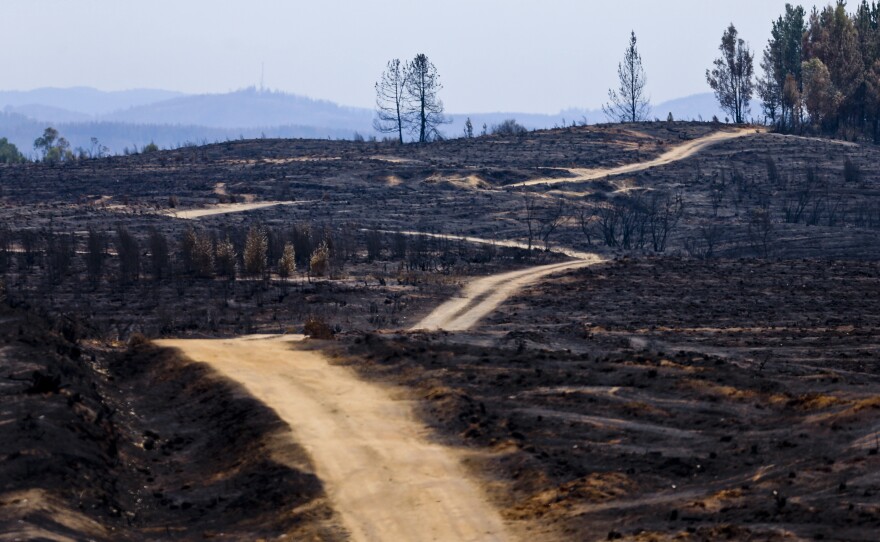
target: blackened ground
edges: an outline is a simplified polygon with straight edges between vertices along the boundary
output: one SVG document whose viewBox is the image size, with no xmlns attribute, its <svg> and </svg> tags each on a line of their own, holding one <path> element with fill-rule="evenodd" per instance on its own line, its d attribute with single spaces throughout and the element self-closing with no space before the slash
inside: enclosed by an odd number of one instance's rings
<svg viewBox="0 0 880 542">
<path fill-rule="evenodd" d="M 705 262 L 676 258 L 627 259 L 573 271 L 558 280 L 530 287 L 485 321 L 488 328 L 501 331 L 522 321 L 532 321 L 531 337 L 578 349 L 586 336 L 595 341 L 616 341 L 672 351 L 682 349 L 727 356 L 745 363 L 784 365 L 788 371 L 880 374 L 880 261 L 783 260 L 711 260 Z"/>
<path fill-rule="evenodd" d="M 699 262 L 673 259 L 647 262 L 623 261 L 578 271 L 530 289 L 501 308 L 476 331 L 466 334 L 361 335 L 341 346 L 339 357 L 369 377 L 411 386 L 421 400 L 423 417 L 452 443 L 486 453 L 475 468 L 503 484 L 495 496 L 509 517 L 529 519 L 561 539 L 696 540 L 783 540 L 787 539 L 874 540 L 880 525 L 880 377 L 877 366 L 877 298 L 879 281 L 876 264 L 838 262 L 824 267 L 816 262 Z"/>
<path fill-rule="evenodd" d="M 3 371 L 0 395 L 3 437 L 0 441 L 0 532 L 6 533 L 0 539 L 29 538 L 116 540 L 199 540 L 204 538 L 243 539 L 289 535 L 299 539 L 335 540 L 345 538 L 304 453 L 295 444 L 281 439 L 287 428 L 272 411 L 247 396 L 240 387 L 222 380 L 203 365 L 181 359 L 174 351 L 162 350 L 144 342 L 122 352 L 96 348 L 85 349 L 57 334 L 32 313 L 0 307 Z"/>
</svg>

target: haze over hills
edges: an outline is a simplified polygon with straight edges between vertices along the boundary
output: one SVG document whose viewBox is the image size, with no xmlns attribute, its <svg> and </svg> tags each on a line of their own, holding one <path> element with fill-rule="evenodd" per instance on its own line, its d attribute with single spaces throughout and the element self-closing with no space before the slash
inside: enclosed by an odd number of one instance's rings
<svg viewBox="0 0 880 542">
<path fill-rule="evenodd" d="M 103 91 L 88 87 L 72 87 L 70 88 L 41 88 L 25 91 L 0 91 L 0 107 L 6 108 L 10 106 L 14 108 L 25 106 L 32 107 L 37 105 L 49 108 L 58 108 L 88 116 L 97 116 L 111 113 L 118 110 L 167 100 L 186 95 L 180 92 L 152 89 L 136 89 L 120 91 Z"/>
<path fill-rule="evenodd" d="M 25 153 L 31 152 L 34 139 L 49 125 L 56 127 L 73 147 L 90 148 L 95 137 L 113 153 L 121 153 L 125 148 L 141 147 L 152 141 L 162 147 L 174 147 L 190 143 L 201 143 L 243 138 L 272 137 L 313 138 L 352 138 L 356 134 L 381 137 L 372 128 L 373 109 L 342 106 L 329 101 L 280 92 L 251 88 L 220 94 L 188 95 L 172 91 L 147 89 L 107 92 L 84 87 L 66 89 L 45 88 L 28 91 L 0 91 L 0 137 L 6 137 Z M 465 119 L 471 118 L 476 134 L 511 117 L 528 129 L 539 129 L 585 122 L 593 124 L 607 121 L 602 109 L 581 109 L 571 108 L 554 115 L 516 112 L 467 113 L 447 115 L 451 122 L 442 129 L 447 138 L 462 135 Z M 654 107 L 652 116 L 665 119 L 670 112 L 677 119 L 708 119 L 715 115 L 722 117 L 712 94 L 705 93 L 661 103 Z"/>
</svg>

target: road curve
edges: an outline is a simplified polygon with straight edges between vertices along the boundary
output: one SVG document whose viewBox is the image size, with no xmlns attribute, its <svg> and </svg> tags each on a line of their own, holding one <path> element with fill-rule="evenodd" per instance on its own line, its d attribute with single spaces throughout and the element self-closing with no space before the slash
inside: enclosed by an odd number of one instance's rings
<svg viewBox="0 0 880 542">
<path fill-rule="evenodd" d="M 522 288 L 553 273 L 602 263 L 604 260 L 596 254 L 556 246 L 551 251 L 569 256 L 575 260 L 529 268 L 494 275 L 474 280 L 466 285 L 460 295 L 443 303 L 418 323 L 409 329 L 414 330 L 436 330 L 461 331 L 469 329 Z M 470 243 L 525 249 L 531 248 L 527 243 L 514 240 L 497 240 L 474 237 L 409 231 L 395 231 L 378 230 L 384 233 L 395 233 L 410 236 L 422 236 L 464 241 Z"/>
<path fill-rule="evenodd" d="M 209 207 L 192 209 L 171 209 L 161 213 L 177 219 L 195 220 L 203 217 L 224 214 L 244 212 L 282 205 L 292 205 L 309 202 L 282 201 L 270 201 L 266 202 L 237 203 L 225 204 L 217 204 Z"/>
<path fill-rule="evenodd" d="M 383 233 L 394 234 L 401 234 L 409 236 L 421 236 L 445 239 L 454 241 L 459 240 L 470 243 L 512 248 L 517 248 L 525 250 L 538 248 L 538 244 L 534 243 L 531 247 L 525 242 L 513 240 L 508 240 L 488 239 L 468 236 L 410 231 L 377 230 Z M 585 252 L 554 245 L 550 250 L 552 252 L 565 255 L 575 259 L 580 259 L 591 260 L 597 257 L 594 253 Z"/>
<path fill-rule="evenodd" d="M 303 338 L 288 336 L 250 336 L 233 339 L 215 340 L 156 340 L 159 346 L 177 348 L 191 359 L 207 363 L 224 376 L 242 384 L 250 394 L 275 410 L 292 429 L 293 438 L 307 450 L 331 500 L 354 542 L 397 541 L 498 542 L 512 540 L 498 513 L 486 500 L 481 490 L 465 473 L 458 452 L 429 440 L 430 430 L 417 421 L 410 402 L 393 397 L 388 388 L 362 380 L 348 368 L 332 365 L 320 353 L 295 349 L 290 342 Z"/>
<path fill-rule="evenodd" d="M 594 255 L 587 258 L 536 267 L 494 275 L 475 280 L 466 285 L 460 296 L 451 299 L 442 304 L 410 329 L 414 330 L 436 330 L 461 331 L 469 329 L 524 287 L 554 273 L 597 264 L 604 260 Z"/>
<path fill-rule="evenodd" d="M 555 184 L 584 182 L 617 175 L 628 174 L 642 171 L 688 158 L 710 146 L 726 141 L 756 133 L 755 127 L 727 132 L 718 132 L 696 139 L 675 147 L 655 159 L 645 162 L 630 164 L 614 168 L 577 170 L 578 174 L 574 177 L 564 178 L 540 178 L 504 186 L 508 188 L 512 188 L 537 185 L 551 185 Z"/>
</svg>

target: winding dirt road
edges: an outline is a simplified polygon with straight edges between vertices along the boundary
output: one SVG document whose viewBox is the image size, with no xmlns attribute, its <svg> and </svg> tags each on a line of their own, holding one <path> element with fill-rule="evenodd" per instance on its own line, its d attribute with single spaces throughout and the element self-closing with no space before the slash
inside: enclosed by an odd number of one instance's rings
<svg viewBox="0 0 880 542">
<path fill-rule="evenodd" d="M 470 243 L 522 249 L 526 250 L 530 248 L 528 244 L 522 241 L 489 239 L 475 237 L 455 235 L 429 233 L 413 231 L 402 231 L 378 230 L 383 233 L 398 233 L 409 236 L 422 236 L 434 238 L 440 238 L 454 241 L 459 240 Z M 562 254 L 577 259 L 591 260 L 597 257 L 594 253 L 579 251 L 559 246 L 551 247 L 551 252 Z M 533 244 L 531 248 L 537 247 L 537 244 Z"/>
<path fill-rule="evenodd" d="M 281 201 L 271 201 L 267 202 L 238 203 L 226 204 L 218 204 L 211 207 L 192 209 L 177 210 L 173 209 L 162 213 L 175 218 L 191 220 L 214 215 L 243 212 L 271 207 L 281 205 L 293 205 L 307 202 Z"/>
<path fill-rule="evenodd" d="M 491 276 L 472 281 L 464 289 L 460 297 L 453 298 L 439 306 L 411 329 L 415 330 L 432 330 L 463 331 L 471 328 L 480 320 L 493 311 L 506 300 L 526 286 L 554 273 L 597 264 L 602 261 L 597 255 L 587 255 L 590 257 L 572 261 L 530 268 Z"/>
<path fill-rule="evenodd" d="M 411 402 L 401 399 L 388 387 L 364 381 L 349 369 L 332 365 L 319 353 L 296 348 L 292 343 L 302 337 L 251 336 L 225 340 L 157 340 L 160 346 L 178 348 L 191 359 L 207 363 L 224 376 L 242 384 L 250 394 L 275 410 L 291 427 L 292 437 L 310 453 L 318 477 L 324 482 L 327 493 L 354 541 L 508 541 L 513 537 L 476 483 L 465 472 L 460 451 L 430 441 L 430 431 L 416 420 Z M 568 249 L 556 249 L 574 260 L 475 279 L 465 287 L 460 295 L 440 305 L 412 329 L 468 330 L 524 286 L 557 272 L 598 264 L 603 260 L 597 255 Z M 563 179 L 538 179 L 511 186 L 578 182 L 645 170 L 686 158 L 713 144 L 754 133 L 754 129 L 716 133 L 679 146 L 652 161 L 609 169 L 580 171 L 578 177 Z M 243 211 L 290 202 L 269 202 L 176 212 L 176 217 L 190 219 L 217 214 Z M 463 236 L 467 242 L 526 248 L 521 241 L 498 241 Z M 410 235 L 449 236 L 405 231 Z"/>
<path fill-rule="evenodd" d="M 708 147 L 722 142 L 756 133 L 756 129 L 750 128 L 727 132 L 716 132 L 707 136 L 695 139 L 687 143 L 677 146 L 658 157 L 649 161 L 631 164 L 614 168 L 598 169 L 578 169 L 570 170 L 576 176 L 567 178 L 541 178 L 508 185 L 509 188 L 538 185 L 549 185 L 565 183 L 575 183 L 595 180 L 611 176 L 634 173 L 660 166 L 688 158 L 694 155 Z"/>
<path fill-rule="evenodd" d="M 488 542 L 512 540 L 498 513 L 486 500 L 481 490 L 464 472 L 459 452 L 430 441 L 428 429 L 416 420 L 411 402 L 394 397 L 393 389 L 361 380 L 349 369 L 331 364 L 319 353 L 296 349 L 292 343 L 303 338 L 290 336 L 248 336 L 229 340 L 169 340 L 155 341 L 161 346 L 177 348 L 191 359 L 207 363 L 224 376 L 242 384 L 250 394 L 275 410 L 292 428 L 293 438 L 307 450 L 334 506 L 354 541 L 408 541 Z"/>
</svg>

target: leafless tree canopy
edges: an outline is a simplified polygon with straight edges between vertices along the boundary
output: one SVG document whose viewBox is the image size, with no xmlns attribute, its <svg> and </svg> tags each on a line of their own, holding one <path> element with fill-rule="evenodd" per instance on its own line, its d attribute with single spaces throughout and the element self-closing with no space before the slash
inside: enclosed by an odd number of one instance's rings
<svg viewBox="0 0 880 542">
<path fill-rule="evenodd" d="M 418 135 L 418 142 L 423 143 L 439 137 L 438 127 L 447 122 L 445 117 L 443 104 L 437 93 L 443 88 L 436 69 L 425 54 L 417 54 L 408 66 L 407 87 L 409 102 L 409 111 L 413 117 L 413 133 Z"/>
<path fill-rule="evenodd" d="M 373 124 L 377 131 L 383 133 L 397 133 L 399 142 L 403 144 L 403 133 L 408 122 L 407 93 L 407 83 L 409 72 L 406 66 L 401 64 L 400 59 L 392 59 L 388 64 L 380 79 L 375 85 L 377 114 Z"/>
<path fill-rule="evenodd" d="M 443 114 L 444 108 L 438 94 L 442 87 L 436 68 L 424 54 L 418 54 L 408 64 L 402 64 L 398 58 L 389 61 L 385 70 L 376 85 L 376 117 L 374 121 L 374 128 L 381 133 L 397 133 L 399 143 L 404 143 L 404 132 L 410 132 L 416 140 L 421 143 L 440 138 L 438 127 L 442 124 L 449 122 Z"/>
<path fill-rule="evenodd" d="M 638 51 L 636 35 L 632 31 L 630 42 L 626 50 L 624 60 L 618 67 L 619 90 L 609 89 L 609 102 L 603 106 L 603 111 L 612 121 L 621 122 L 637 122 L 645 120 L 650 112 L 649 99 L 645 92 L 647 80 L 640 55 Z"/>
</svg>

